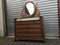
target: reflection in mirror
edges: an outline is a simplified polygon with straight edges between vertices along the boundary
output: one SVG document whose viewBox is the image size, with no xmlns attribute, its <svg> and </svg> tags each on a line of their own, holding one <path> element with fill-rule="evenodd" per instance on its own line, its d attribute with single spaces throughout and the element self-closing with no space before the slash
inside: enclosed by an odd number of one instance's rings
<svg viewBox="0 0 60 45">
<path fill-rule="evenodd" d="M 30 2 L 26 4 L 26 8 L 29 14 L 29 15 L 33 15 L 35 11 L 35 8 L 33 3 Z"/>
</svg>

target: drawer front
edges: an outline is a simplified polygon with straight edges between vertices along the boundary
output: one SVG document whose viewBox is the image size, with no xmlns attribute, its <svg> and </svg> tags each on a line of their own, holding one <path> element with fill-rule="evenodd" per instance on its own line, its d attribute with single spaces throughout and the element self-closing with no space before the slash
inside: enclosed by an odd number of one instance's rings
<svg viewBox="0 0 60 45">
<path fill-rule="evenodd" d="M 42 32 L 41 29 L 20 29 L 16 30 L 16 33 L 21 33 L 21 34 L 23 33 L 34 34 L 32 33 L 36 34 L 40 34 Z"/>
<path fill-rule="evenodd" d="M 41 37 L 43 35 L 39 34 L 16 34 L 17 37 Z"/>
<path fill-rule="evenodd" d="M 26 29 L 32 28 L 36 28 L 40 29 L 41 27 L 42 26 L 38 24 L 32 25 L 28 24 L 30 25 L 16 25 L 16 28 L 20 28 L 18 29 L 23 28 L 28 28 Z"/>
</svg>

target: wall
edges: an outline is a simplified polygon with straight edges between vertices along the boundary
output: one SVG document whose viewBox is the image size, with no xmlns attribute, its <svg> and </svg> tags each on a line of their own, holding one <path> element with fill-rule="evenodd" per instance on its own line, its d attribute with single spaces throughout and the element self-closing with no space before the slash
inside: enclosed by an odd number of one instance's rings
<svg viewBox="0 0 60 45">
<path fill-rule="evenodd" d="M 37 6 L 40 11 L 41 16 L 43 16 L 43 20 L 44 28 L 45 36 L 51 38 L 49 37 L 58 38 L 59 34 L 59 28 L 58 24 L 59 26 L 58 21 L 58 5 L 57 0 L 42 0 L 40 1 L 34 1 L 39 4 L 37 5 L 39 6 Z"/>
<path fill-rule="evenodd" d="M 44 30 L 45 37 L 53 37 L 54 39 L 54 37 L 58 38 L 59 34 L 58 20 L 58 5 L 57 0 L 34 0 L 35 3 L 37 3 L 37 6 L 40 12 L 40 15 L 43 16 L 43 20 Z M 28 1 L 26 0 L 6 0 L 6 4 L 7 10 L 6 8 L 7 12 L 7 22 L 8 32 L 9 34 L 7 35 L 12 35 L 13 34 L 14 36 L 14 19 L 16 18 L 20 18 L 21 16 L 22 6 Z"/>
<path fill-rule="evenodd" d="M 0 0 L 0 36 L 4 36 L 4 32 L 3 25 L 3 16 L 2 5 L 2 0 Z"/>
</svg>

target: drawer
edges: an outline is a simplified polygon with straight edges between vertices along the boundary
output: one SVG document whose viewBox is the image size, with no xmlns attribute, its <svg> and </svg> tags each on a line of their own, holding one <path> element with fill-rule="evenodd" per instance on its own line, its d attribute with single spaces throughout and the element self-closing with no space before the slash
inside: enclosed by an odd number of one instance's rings
<svg viewBox="0 0 60 45">
<path fill-rule="evenodd" d="M 23 28 L 27 28 L 27 25 L 16 25 L 17 30 L 18 29 Z"/>
<path fill-rule="evenodd" d="M 17 32 L 16 36 L 19 37 L 41 37 L 43 35 L 39 34 L 18 34 Z"/>
<path fill-rule="evenodd" d="M 20 34 L 24 33 L 33 34 L 33 33 L 36 34 L 40 34 L 42 32 L 41 29 L 19 29 L 21 30 L 16 30 L 16 33 L 22 33 Z"/>
<path fill-rule="evenodd" d="M 28 34 L 29 37 L 41 37 L 43 35 L 39 34 Z"/>
<path fill-rule="evenodd" d="M 41 28 L 41 25 L 37 24 L 33 25 L 27 25 L 27 28 L 39 28 L 37 29 Z"/>
<path fill-rule="evenodd" d="M 16 24 L 18 25 L 21 24 L 19 25 L 23 24 L 21 25 L 25 24 L 28 24 L 28 21 L 16 21 Z"/>
<path fill-rule="evenodd" d="M 29 24 L 40 24 L 41 23 L 40 20 L 36 20 L 38 21 L 28 21 Z"/>
<path fill-rule="evenodd" d="M 16 33 L 19 34 L 27 34 L 28 33 L 27 30 L 16 30 Z"/>
<path fill-rule="evenodd" d="M 43 32 L 39 31 L 27 31 L 29 35 L 30 34 L 41 34 Z"/>
<path fill-rule="evenodd" d="M 41 25 L 36 24 L 34 25 L 16 25 L 16 28 L 20 28 L 18 29 L 23 28 L 28 28 L 26 29 L 31 28 L 39 28 L 40 30 L 41 26 Z"/>
</svg>

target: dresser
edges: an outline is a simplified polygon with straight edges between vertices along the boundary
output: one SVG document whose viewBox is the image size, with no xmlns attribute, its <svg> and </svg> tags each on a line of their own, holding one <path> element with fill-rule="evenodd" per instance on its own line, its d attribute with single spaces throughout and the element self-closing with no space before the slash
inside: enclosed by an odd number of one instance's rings
<svg viewBox="0 0 60 45">
<path fill-rule="evenodd" d="M 32 41 L 37 40 L 37 41 L 40 40 L 44 40 L 45 38 L 44 37 L 43 24 L 43 19 L 44 18 L 41 17 L 37 18 L 33 20 L 33 18 L 28 20 L 23 19 L 25 20 L 17 19 L 16 18 L 14 24 L 15 22 L 14 26 L 15 24 L 15 38 L 14 38 L 16 41 L 21 40 L 34 40 Z"/>
</svg>

